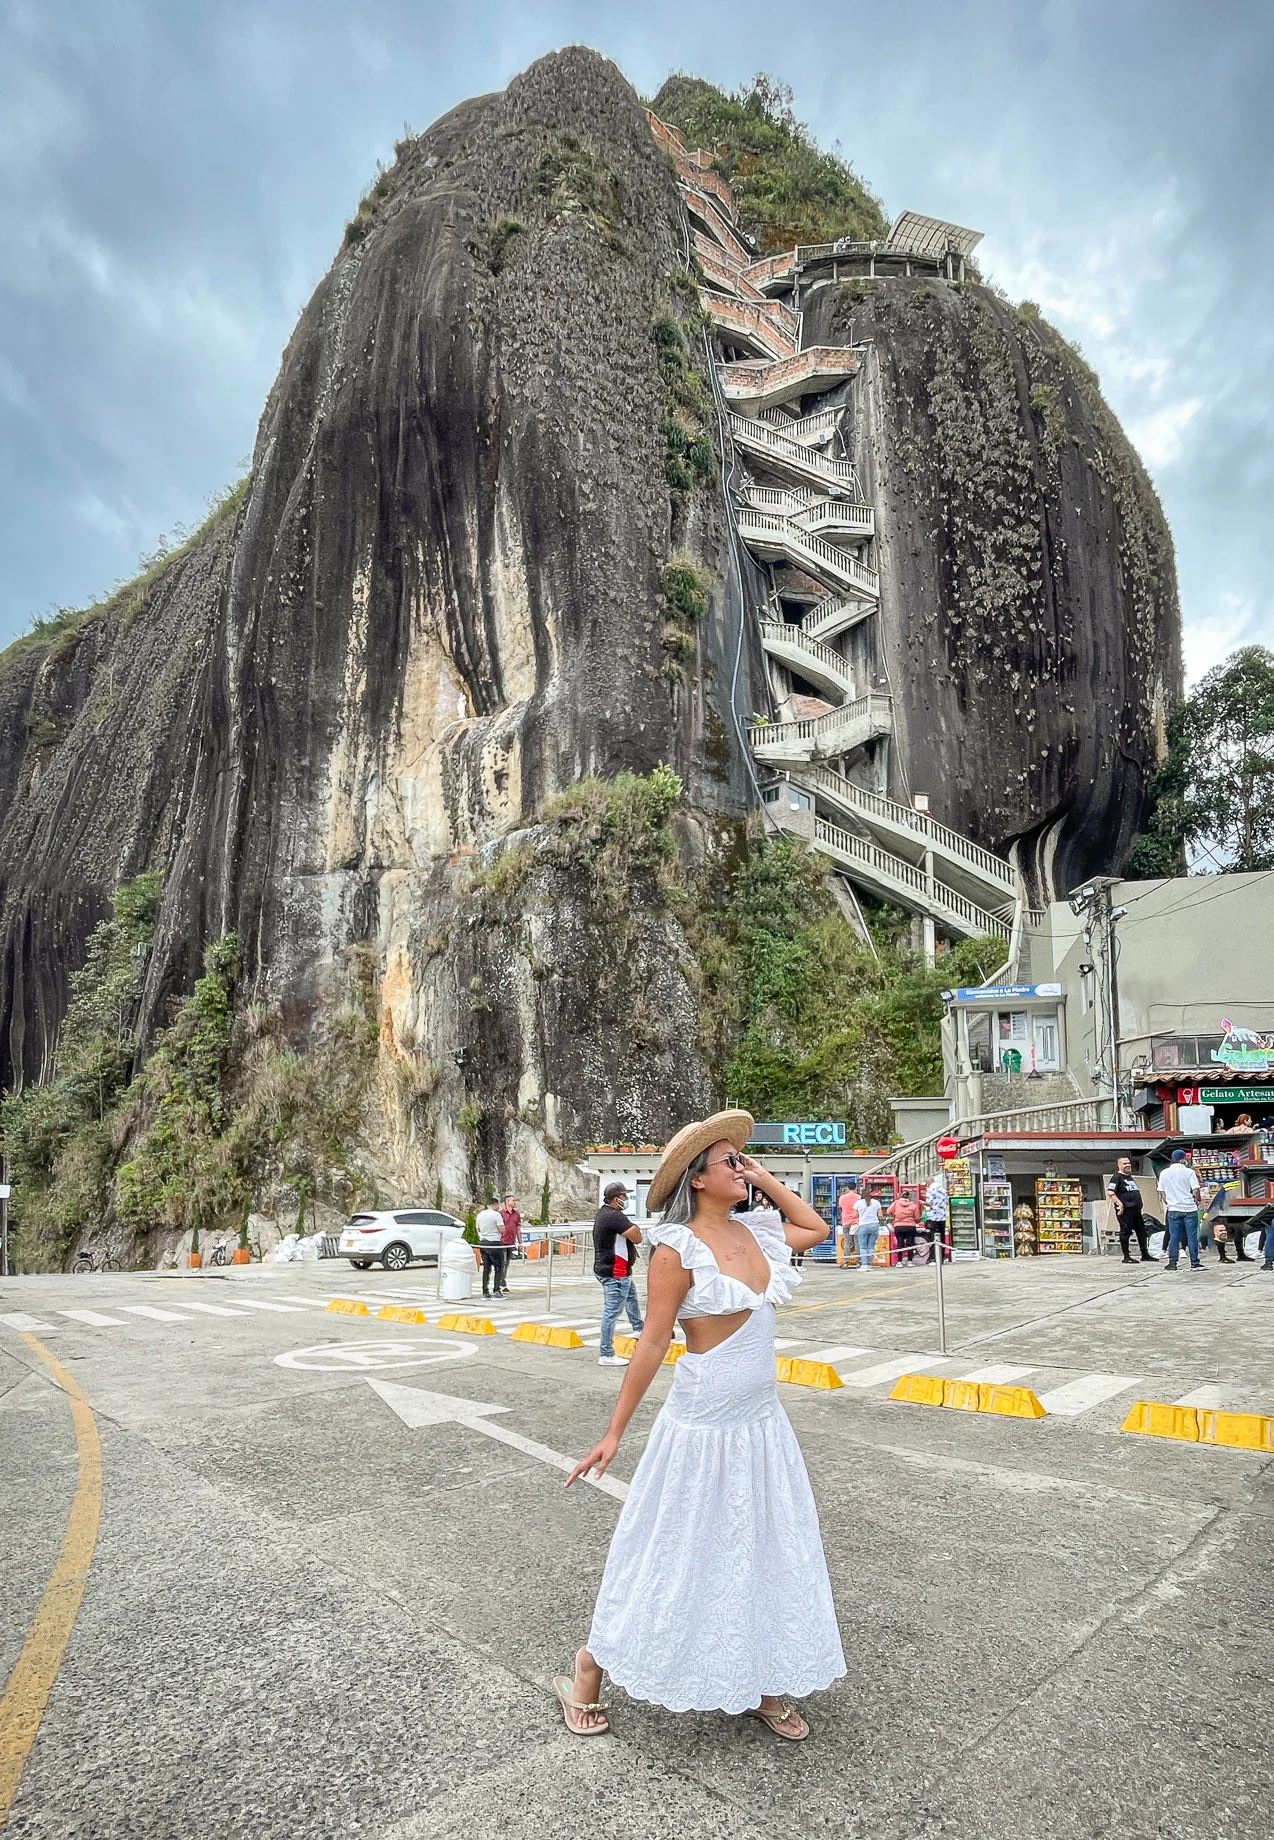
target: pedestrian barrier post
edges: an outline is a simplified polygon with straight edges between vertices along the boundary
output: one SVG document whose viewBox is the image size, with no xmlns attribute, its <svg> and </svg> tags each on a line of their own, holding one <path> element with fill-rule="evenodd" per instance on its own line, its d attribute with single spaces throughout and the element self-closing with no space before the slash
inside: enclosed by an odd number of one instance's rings
<svg viewBox="0 0 1274 1840">
<path fill-rule="evenodd" d="M 934 1233 L 935 1263 L 940 1353 L 946 1356 L 947 1346 L 943 1277 L 945 1222 L 934 1222 Z"/>
<path fill-rule="evenodd" d="M 547 1267 L 546 1290 L 546 1314 L 552 1311 L 553 1272 L 554 1252 L 555 1237 L 551 1225 L 547 1230 Z"/>
</svg>

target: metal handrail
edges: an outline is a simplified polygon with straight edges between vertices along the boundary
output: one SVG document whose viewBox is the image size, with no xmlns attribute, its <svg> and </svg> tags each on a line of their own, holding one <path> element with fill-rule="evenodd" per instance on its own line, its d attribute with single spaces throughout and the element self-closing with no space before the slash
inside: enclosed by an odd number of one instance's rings
<svg viewBox="0 0 1274 1840">
<path fill-rule="evenodd" d="M 763 646 L 786 644 L 803 653 L 839 681 L 853 686 L 852 667 L 848 661 L 829 647 L 809 637 L 801 627 L 784 622 L 761 619 L 758 623 Z"/>
<path fill-rule="evenodd" d="M 828 844 L 831 849 L 869 865 L 885 876 L 923 896 L 926 904 L 932 909 L 955 915 L 982 934 L 1008 937 L 1008 928 L 1002 920 L 901 858 L 822 819 L 815 818 L 815 840 Z"/>
<path fill-rule="evenodd" d="M 854 784 L 830 768 L 811 768 L 805 777 L 851 807 L 873 814 L 932 843 L 935 847 L 978 867 L 988 878 L 999 882 L 1010 896 L 1016 892 L 1017 882 L 1011 866 L 1002 859 L 929 816 Z"/>
<path fill-rule="evenodd" d="M 829 732 L 856 722 L 872 725 L 871 733 L 891 733 L 893 724 L 891 697 L 878 693 L 871 693 L 818 716 L 785 722 L 749 725 L 747 732 L 749 745 L 763 747 L 794 741 L 818 740 Z"/>
<path fill-rule="evenodd" d="M 966 1139 L 984 1134 L 989 1127 L 1008 1133 L 1024 1121 L 1038 1124 L 1047 1130 L 1057 1117 L 1079 1130 L 1100 1128 L 1100 1101 L 1092 1098 L 1030 1107 L 1020 1107 L 1006 1112 L 981 1114 L 955 1122 L 926 1138 L 905 1146 L 873 1165 L 867 1173 L 891 1172 L 904 1181 L 912 1179 L 918 1174 L 937 1172 L 938 1161 L 934 1149 L 939 1140 L 948 1136 Z"/>
<path fill-rule="evenodd" d="M 743 506 L 736 512 L 739 532 L 746 542 L 749 530 L 755 536 L 771 536 L 781 540 L 778 546 L 791 550 L 817 577 L 820 571 L 841 585 L 859 588 L 876 598 L 879 593 L 879 578 L 876 570 L 860 562 L 845 551 L 796 525 L 784 515 L 755 511 Z"/>
</svg>

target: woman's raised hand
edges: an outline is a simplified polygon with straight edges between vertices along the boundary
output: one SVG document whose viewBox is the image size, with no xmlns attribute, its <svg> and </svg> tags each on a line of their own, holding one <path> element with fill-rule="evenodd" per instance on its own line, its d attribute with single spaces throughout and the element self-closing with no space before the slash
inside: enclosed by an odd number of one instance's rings
<svg viewBox="0 0 1274 1840">
<path fill-rule="evenodd" d="M 766 1192 L 775 1179 L 756 1160 L 741 1153 L 742 1173 L 750 1183 Z"/>
<path fill-rule="evenodd" d="M 619 1438 L 609 1431 L 585 1458 L 578 1463 L 568 1476 L 564 1486 L 568 1488 L 581 1477 L 588 1477 L 591 1471 L 596 1470 L 596 1477 L 600 1479 L 613 1460 L 619 1446 Z"/>
</svg>

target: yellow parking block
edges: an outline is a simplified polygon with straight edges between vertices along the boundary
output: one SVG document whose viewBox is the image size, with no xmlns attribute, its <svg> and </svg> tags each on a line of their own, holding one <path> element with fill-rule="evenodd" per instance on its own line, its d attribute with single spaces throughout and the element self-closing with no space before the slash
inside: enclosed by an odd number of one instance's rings
<svg viewBox="0 0 1274 1840">
<path fill-rule="evenodd" d="M 979 1410 L 990 1414 L 1029 1419 L 1037 1419 L 1047 1416 L 1046 1410 L 1034 1392 L 1030 1388 L 980 1383 L 979 1390 L 981 1398 Z"/>
<path fill-rule="evenodd" d="M 517 1342 L 561 1348 L 576 1349 L 583 1346 L 582 1340 L 573 1329 L 527 1322 L 518 1325 L 513 1331 L 510 1339 Z"/>
<path fill-rule="evenodd" d="M 1207 1410 L 1199 1408 L 1199 1442 L 1235 1448 L 1274 1453 L 1274 1417 L 1259 1414 Z"/>
<path fill-rule="evenodd" d="M 1046 1410 L 1031 1389 L 956 1379 L 946 1379 L 920 1374 L 909 1374 L 899 1378 L 889 1396 L 891 1400 L 1035 1420 L 1047 1416 Z"/>
<path fill-rule="evenodd" d="M 631 1358 L 637 1348 L 637 1338 L 618 1334 L 614 1339 L 614 1347 L 617 1354 Z M 686 1353 L 685 1343 L 672 1342 L 663 1359 L 662 1365 L 672 1365 Z"/>
<path fill-rule="evenodd" d="M 899 1377 L 890 1393 L 889 1399 L 925 1405 L 940 1406 L 944 1404 L 946 1383 L 942 1378 L 918 1374 L 909 1374 Z"/>
<path fill-rule="evenodd" d="M 438 1329 L 478 1335 L 492 1335 L 496 1333 L 495 1326 L 489 1319 L 465 1314 L 449 1313 L 439 1318 L 436 1325 Z"/>
<path fill-rule="evenodd" d="M 1133 1404 L 1120 1428 L 1122 1431 L 1192 1442 L 1199 1442 L 1199 1413 L 1197 1408 L 1178 1406 L 1162 1402 L 1138 1401 Z"/>
<path fill-rule="evenodd" d="M 327 1312 L 366 1316 L 370 1314 L 366 1304 L 358 1300 L 342 1298 L 335 1298 L 330 1300 L 326 1306 Z"/>
<path fill-rule="evenodd" d="M 776 1356 L 776 1376 L 779 1381 L 824 1390 L 841 1388 L 843 1383 L 837 1371 L 829 1363 L 782 1356 Z"/>
<path fill-rule="evenodd" d="M 377 1318 L 381 1320 L 422 1325 L 427 1324 L 427 1318 L 423 1311 L 408 1306 L 392 1305 L 384 1305 L 377 1311 Z"/>
</svg>

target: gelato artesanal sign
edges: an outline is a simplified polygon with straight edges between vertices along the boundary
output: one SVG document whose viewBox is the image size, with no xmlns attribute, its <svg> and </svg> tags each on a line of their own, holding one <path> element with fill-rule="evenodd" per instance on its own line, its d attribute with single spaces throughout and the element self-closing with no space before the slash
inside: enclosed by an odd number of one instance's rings
<svg viewBox="0 0 1274 1840">
<path fill-rule="evenodd" d="M 1274 1070 L 1274 1033 L 1260 1033 L 1233 1025 L 1228 1019 L 1222 1018 L 1222 1027 L 1225 1032 L 1220 1047 L 1211 1051 L 1212 1061 L 1224 1066 L 1232 1072 L 1265 1073 Z"/>
</svg>

